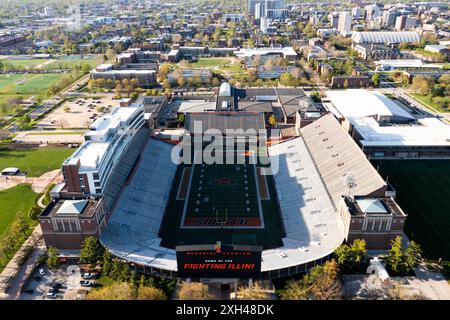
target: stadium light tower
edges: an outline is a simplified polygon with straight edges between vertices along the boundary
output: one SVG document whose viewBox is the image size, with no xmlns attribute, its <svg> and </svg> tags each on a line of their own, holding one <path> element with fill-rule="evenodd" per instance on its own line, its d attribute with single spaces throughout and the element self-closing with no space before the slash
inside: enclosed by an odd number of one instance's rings
<svg viewBox="0 0 450 320">
<path fill-rule="evenodd" d="M 348 193 L 348 197 L 351 198 L 351 190 L 353 189 L 357 186 L 355 180 L 352 175 L 351 173 L 346 173 L 345 178 L 345 182 L 347 187 Z"/>
</svg>

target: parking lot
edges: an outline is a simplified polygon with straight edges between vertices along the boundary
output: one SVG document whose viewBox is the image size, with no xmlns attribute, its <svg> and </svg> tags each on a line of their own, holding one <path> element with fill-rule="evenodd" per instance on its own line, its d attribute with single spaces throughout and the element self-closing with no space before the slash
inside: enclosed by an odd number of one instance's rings
<svg viewBox="0 0 450 320">
<path fill-rule="evenodd" d="M 68 300 L 72 300 L 82 298 L 83 294 L 88 292 L 89 288 L 81 286 L 82 274 L 79 267 L 75 265 L 63 265 L 54 271 L 50 270 L 46 267 L 37 268 L 23 288 L 23 292 L 20 296 L 20 300 Z M 52 291 L 56 291 L 55 294 L 51 294 Z M 41 268 L 43 272 L 41 273 Z"/>
<path fill-rule="evenodd" d="M 119 105 L 120 100 L 113 100 L 111 95 L 104 95 L 99 99 L 94 99 L 89 97 L 81 98 L 76 98 L 65 102 L 48 115 L 37 124 L 37 129 L 75 129 L 88 128 L 93 121 L 104 113 L 107 113 L 115 107 Z M 104 107 L 105 109 L 103 113 L 98 111 L 96 107 Z"/>
</svg>

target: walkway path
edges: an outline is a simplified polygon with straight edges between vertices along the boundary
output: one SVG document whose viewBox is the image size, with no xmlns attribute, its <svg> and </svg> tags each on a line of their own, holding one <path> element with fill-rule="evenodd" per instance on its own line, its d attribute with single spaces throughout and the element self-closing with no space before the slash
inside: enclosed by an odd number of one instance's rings
<svg viewBox="0 0 450 320">
<path fill-rule="evenodd" d="M 39 177 L 16 176 L 0 177 L 0 190 L 3 190 L 11 188 L 19 184 L 32 184 L 32 190 L 37 193 L 43 193 L 47 186 L 53 183 L 58 183 L 63 181 L 62 173 L 60 169 L 57 169 L 46 173 Z"/>
<path fill-rule="evenodd" d="M 31 274 L 36 264 L 39 257 L 45 253 L 46 249 L 42 234 L 42 231 L 40 225 L 38 225 L 28 239 L 24 242 L 22 246 L 4 269 L 0 275 L 0 300 L 5 299 L 15 299 L 19 296 L 21 287 L 22 287 Z M 20 266 L 18 263 L 23 255 L 25 254 L 29 247 L 32 247 L 33 249 L 27 260 Z"/>
</svg>

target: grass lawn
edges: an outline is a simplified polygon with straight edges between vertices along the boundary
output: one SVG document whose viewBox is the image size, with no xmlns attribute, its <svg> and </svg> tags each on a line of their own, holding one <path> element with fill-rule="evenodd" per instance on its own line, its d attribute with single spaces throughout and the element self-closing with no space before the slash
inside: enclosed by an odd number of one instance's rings
<svg viewBox="0 0 450 320">
<path fill-rule="evenodd" d="M 93 68 L 98 65 L 102 63 L 103 63 L 103 56 L 101 55 L 97 55 L 85 56 L 81 60 L 81 56 L 77 55 L 76 56 L 72 56 L 62 57 L 49 64 L 44 67 L 44 70 L 65 69 L 70 69 L 77 65 L 81 63 L 87 63 Z"/>
<path fill-rule="evenodd" d="M 7 167 L 16 167 L 20 168 L 22 172 L 26 172 L 30 176 L 37 177 L 47 172 L 60 168 L 64 160 L 70 156 L 75 150 L 68 148 L 43 148 L 24 150 L 13 150 L 2 148 L 4 149 L 0 149 L 0 166 L 1 170 Z"/>
<path fill-rule="evenodd" d="M 201 58 L 196 62 L 192 63 L 193 68 L 207 68 L 220 67 L 231 63 L 230 59 L 224 58 Z"/>
<path fill-rule="evenodd" d="M 409 94 L 409 95 L 426 106 L 426 107 L 430 107 L 436 112 L 450 112 L 449 106 L 448 109 L 445 109 L 440 106 L 432 100 L 431 96 L 424 96 L 420 94 L 416 94 L 413 93 Z M 446 97 L 447 103 L 448 106 L 450 103 L 450 98 L 448 97 Z"/>
<path fill-rule="evenodd" d="M 40 94 L 45 93 L 50 85 L 55 82 L 61 79 L 65 74 L 14 74 L 8 75 L 2 74 L 0 77 L 0 94 Z"/>
<path fill-rule="evenodd" d="M 41 65 L 50 63 L 55 60 L 47 59 L 31 59 L 17 60 L 13 60 L 3 59 L 5 60 L 0 60 L 1 61 L 14 66 L 17 67 L 21 67 L 25 69 L 37 69 L 37 67 L 41 66 Z"/>
<path fill-rule="evenodd" d="M 21 214 L 25 214 L 28 220 L 27 214 L 29 210 L 33 205 L 37 199 L 38 194 L 32 191 L 31 186 L 27 184 L 21 184 L 9 189 L 4 190 L 0 191 L 0 237 L 6 232 L 13 222 L 17 215 Z"/>
<path fill-rule="evenodd" d="M 405 231 L 409 238 L 418 242 L 423 248 L 425 257 L 430 258 L 442 258 L 445 260 L 450 260 L 450 198 L 448 195 L 450 191 L 450 160 L 386 160 L 384 161 L 372 161 L 375 166 L 379 165 L 379 172 L 384 177 L 389 177 L 389 182 L 393 185 L 397 192 L 397 201 L 403 210 L 408 216 L 405 227 Z"/>
</svg>

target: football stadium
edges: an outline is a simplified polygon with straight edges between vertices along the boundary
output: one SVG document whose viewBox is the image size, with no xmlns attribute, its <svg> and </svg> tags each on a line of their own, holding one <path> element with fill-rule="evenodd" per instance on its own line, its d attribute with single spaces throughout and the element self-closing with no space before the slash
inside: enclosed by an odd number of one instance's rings
<svg viewBox="0 0 450 320">
<path fill-rule="evenodd" d="M 186 113 L 182 128 L 157 128 L 161 120 L 151 114 L 144 117 L 144 106 L 137 104 L 116 110 L 108 117 L 93 124 L 87 140 L 63 165 L 65 183 L 52 189 L 54 200 L 39 217 L 46 243 L 64 249 L 77 249 L 85 237 L 93 235 L 115 256 L 125 260 L 138 271 L 165 277 L 206 278 L 280 278 L 304 272 L 330 258 L 336 248 L 344 242 L 360 238 L 366 239 L 368 249 L 386 248 L 394 237 L 402 234 L 406 216 L 393 199 L 393 192 L 370 163 L 362 151 L 332 113 L 322 113 L 304 125 L 296 124 L 281 132 L 270 127 L 267 120 L 270 114 L 253 110 L 239 110 L 239 105 L 257 100 L 258 105 L 292 114 L 294 106 L 298 106 L 297 117 L 305 106 L 305 96 L 300 89 L 250 90 L 232 88 L 226 83 L 219 88 L 217 96 L 208 99 L 215 102 L 215 111 L 194 109 Z M 171 103 L 158 105 L 161 100 L 151 101 L 152 112 L 167 116 Z M 75 224 L 66 227 L 53 220 L 69 219 L 78 219 Z M 63 211 L 71 207 L 77 208 L 77 215 Z M 79 228 L 67 235 L 67 228 Z M 177 107 L 184 105 L 182 100 L 176 102 Z M 248 273 L 235 271 L 244 267 Z M 188 101 L 191 109 L 195 101 Z M 197 100 L 203 105 L 205 100 Z"/>
</svg>

